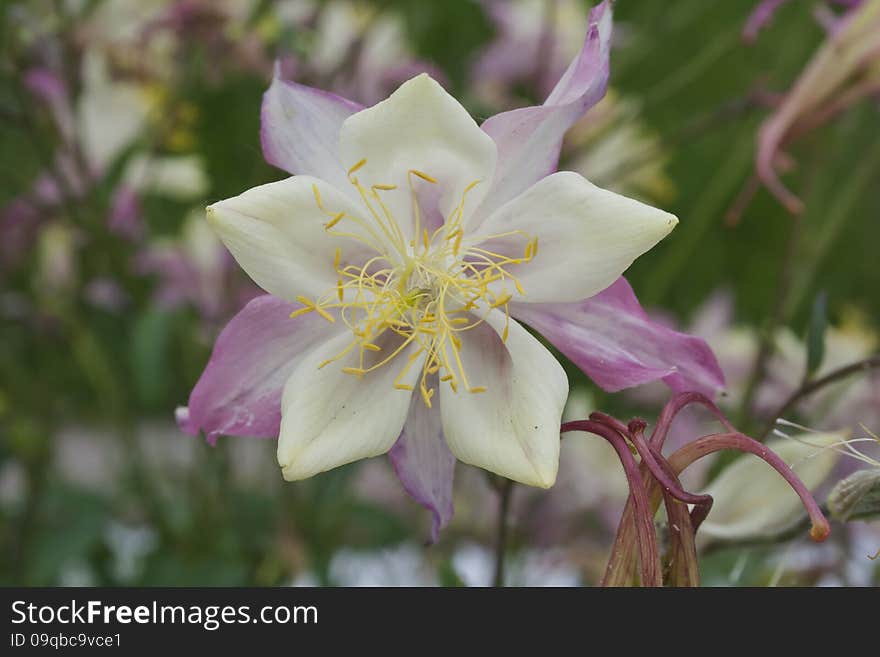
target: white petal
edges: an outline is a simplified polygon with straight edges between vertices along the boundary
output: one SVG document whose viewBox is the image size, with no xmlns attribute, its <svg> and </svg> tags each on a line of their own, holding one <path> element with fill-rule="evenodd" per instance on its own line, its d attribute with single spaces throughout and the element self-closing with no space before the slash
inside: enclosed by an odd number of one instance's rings
<svg viewBox="0 0 880 657">
<path fill-rule="evenodd" d="M 741 540 L 770 535 L 783 531 L 803 517 L 803 508 L 798 496 L 775 470 L 758 458 L 747 454 L 725 469 L 704 492 L 713 496 L 714 504 L 707 518 L 700 527 L 699 534 L 705 537 L 733 540 Z M 767 446 L 789 464 L 808 489 L 814 490 L 829 476 L 840 454 L 830 447 L 846 439 L 849 432 L 809 433 L 785 439 L 768 442 Z"/>
<path fill-rule="evenodd" d="M 480 129 L 464 108 L 435 81 L 426 74 L 422 74 L 404 83 L 387 99 L 346 119 L 341 129 L 340 142 L 342 162 L 347 169 L 364 159 L 367 163 L 354 174 L 366 188 L 374 184 L 397 185 L 397 190 L 380 192 L 383 200 L 407 235 L 411 237 L 412 198 L 408 178 L 409 170 L 420 171 L 435 179 L 440 195 L 436 202 L 436 211 L 446 218 L 460 203 L 466 187 L 475 181 L 482 181 L 466 194 L 465 212 L 476 208 L 490 186 L 495 167 L 496 147 L 492 139 Z M 411 177 L 419 194 L 435 192 L 433 185 L 415 177 Z"/>
<path fill-rule="evenodd" d="M 292 374 L 285 387 L 282 403 L 282 419 L 278 449 L 278 460 L 286 480 L 299 480 L 353 461 L 386 453 L 399 437 L 409 410 L 412 392 L 395 389 L 394 383 L 412 351 L 412 346 L 405 348 L 394 360 L 361 377 L 342 372 L 342 367 L 358 366 L 357 348 L 347 356 L 319 369 L 320 363 L 340 353 L 354 338 L 348 333 L 329 341 L 305 358 Z M 365 366 L 391 353 L 399 340 L 387 331 L 377 342 L 384 350 L 380 352 L 366 352 Z M 412 385 L 421 372 L 420 363 L 416 362 L 399 382 Z"/>
<path fill-rule="evenodd" d="M 132 158 L 126 168 L 123 178 L 128 185 L 139 191 L 152 193 L 183 201 L 204 197 L 208 190 L 209 184 L 204 165 L 199 156 L 193 155 L 183 155 L 156 157 L 141 154 Z"/>
<path fill-rule="evenodd" d="M 547 350 L 517 322 L 510 320 L 507 344 L 501 342 L 505 319 L 504 314 L 495 309 L 488 317 L 485 324 L 459 333 L 462 345 L 460 356 L 471 386 L 485 386 L 487 390 L 481 393 L 468 393 L 460 384 L 456 393 L 446 384 L 441 384 L 441 413 L 444 432 L 450 449 L 460 460 L 525 484 L 547 488 L 553 485 L 557 474 L 560 445 L 560 422 L 568 391 L 567 378 L 561 366 Z"/>
<path fill-rule="evenodd" d="M 362 216 L 363 210 L 344 195 L 322 181 L 308 176 L 296 176 L 253 188 L 240 195 L 214 204 L 207 208 L 208 220 L 220 238 L 249 276 L 267 292 L 292 302 L 301 294 L 312 299 L 335 289 L 337 278 L 334 265 L 336 249 L 340 248 L 345 262 L 363 263 L 373 252 L 361 242 L 328 234 L 324 227 L 336 212 L 344 212 L 349 216 Z M 331 216 L 319 209 L 313 187 L 317 187 L 323 204 Z M 344 219 L 337 226 L 353 233 L 351 222 Z"/>
<path fill-rule="evenodd" d="M 678 222 L 675 216 L 637 201 L 597 187 L 578 174 L 571 172 L 559 172 L 543 179 L 492 214 L 468 240 L 473 244 L 485 240 L 483 248 L 515 257 L 523 257 L 527 238 L 486 239 L 490 236 L 518 230 L 538 239 L 538 254 L 528 263 L 506 267 L 521 283 L 526 295 L 515 300 L 525 302 L 571 302 L 591 297 L 613 283 L 637 257 L 651 248 L 671 231 Z"/>
<path fill-rule="evenodd" d="M 93 49 L 86 51 L 83 62 L 84 88 L 77 105 L 78 135 L 86 160 L 92 166 L 100 170 L 108 167 L 143 131 L 150 109 L 143 90 L 136 85 L 113 81 L 108 71 L 107 61 Z"/>
</svg>

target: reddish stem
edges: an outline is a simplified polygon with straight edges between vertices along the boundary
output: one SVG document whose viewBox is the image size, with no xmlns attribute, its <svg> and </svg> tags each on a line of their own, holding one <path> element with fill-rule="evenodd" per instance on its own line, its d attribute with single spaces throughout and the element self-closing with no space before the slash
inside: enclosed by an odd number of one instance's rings
<svg viewBox="0 0 880 657">
<path fill-rule="evenodd" d="M 811 538 L 818 542 L 824 541 L 830 533 L 830 525 L 809 490 L 785 462 L 776 454 L 758 441 L 738 432 L 732 432 L 705 436 L 697 439 L 676 451 L 668 460 L 674 471 L 679 473 L 698 459 L 708 454 L 727 449 L 732 449 L 756 455 L 772 467 L 785 479 L 800 498 L 812 522 Z"/>
<path fill-rule="evenodd" d="M 630 497 L 633 507 L 633 519 L 636 529 L 636 536 L 640 554 L 642 585 L 656 587 L 662 586 L 662 574 L 650 500 L 636 461 L 623 435 L 610 426 L 591 420 L 582 420 L 564 423 L 561 428 L 561 432 L 578 431 L 592 433 L 606 439 L 616 451 L 622 463 L 630 488 Z"/>
<path fill-rule="evenodd" d="M 677 394 L 664 406 L 658 419 L 657 424 L 650 437 L 650 444 L 657 451 L 661 450 L 669 431 L 674 417 L 686 406 L 693 403 L 701 404 L 709 410 L 729 432 L 738 432 L 713 401 L 703 394 L 698 392 L 683 392 Z"/>
<path fill-rule="evenodd" d="M 590 415 L 590 420 L 604 424 L 627 437 L 635 447 L 641 459 L 652 475 L 666 492 L 682 502 L 706 507 L 706 514 L 713 503 L 710 495 L 695 495 L 687 492 L 676 482 L 674 473 L 671 477 L 668 468 L 660 464 L 665 460 L 657 451 L 652 449 L 644 438 L 645 421 L 638 419 L 631 421 L 627 426 L 615 418 L 601 412 L 595 412 Z"/>
<path fill-rule="evenodd" d="M 664 492 L 663 497 L 667 517 L 670 539 L 668 572 L 663 575 L 668 586 L 699 586 L 699 567 L 695 539 L 696 529 L 711 507 L 695 506 L 693 512 L 689 514 L 687 507 L 674 499 L 670 494 Z M 666 460 L 660 460 L 661 465 L 680 487 L 680 483 Z"/>
</svg>

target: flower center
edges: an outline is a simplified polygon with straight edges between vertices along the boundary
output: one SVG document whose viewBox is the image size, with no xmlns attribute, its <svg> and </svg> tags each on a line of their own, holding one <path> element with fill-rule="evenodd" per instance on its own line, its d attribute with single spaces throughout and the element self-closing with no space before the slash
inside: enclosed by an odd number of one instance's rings
<svg viewBox="0 0 880 657">
<path fill-rule="evenodd" d="M 319 369 L 356 351 L 358 366 L 343 367 L 343 372 L 360 377 L 389 363 L 408 348 L 412 347 L 393 384 L 398 389 L 411 391 L 415 388 L 402 380 L 421 358 L 422 370 L 418 385 L 425 404 L 430 408 L 436 382 L 449 384 L 453 391 L 484 392 L 487 388 L 470 384 L 460 353 L 462 346 L 459 334 L 482 324 L 493 309 L 502 309 L 506 318 L 501 340 L 507 342 L 509 322 L 509 303 L 515 294 L 526 294 L 509 266 L 527 263 L 537 254 L 537 238 L 518 230 L 470 239 L 464 234 L 463 219 L 467 194 L 481 182 L 473 180 L 462 192 L 459 203 L 441 227 L 431 233 L 423 224 L 414 177 L 433 185 L 439 182 L 428 174 L 411 168 L 407 176 L 413 206 L 413 235 L 409 238 L 382 198 L 382 193 L 398 189 L 393 185 L 376 184 L 366 189 L 354 174 L 367 163 L 363 159 L 349 170 L 349 180 L 361 197 L 368 212 L 368 220 L 326 208 L 316 185 L 312 188 L 318 208 L 329 219 L 324 228 L 331 235 L 352 238 L 369 247 L 376 254 L 360 266 L 343 264 L 341 247 L 335 250 L 334 268 L 337 275 L 337 286 L 316 299 L 297 297 L 304 307 L 293 312 L 290 317 L 315 312 L 332 324 L 339 318 L 351 330 L 352 340 L 342 351 L 319 365 Z M 521 240 L 521 257 L 492 251 L 491 241 L 503 242 L 502 252 L 512 252 L 511 241 Z"/>
</svg>

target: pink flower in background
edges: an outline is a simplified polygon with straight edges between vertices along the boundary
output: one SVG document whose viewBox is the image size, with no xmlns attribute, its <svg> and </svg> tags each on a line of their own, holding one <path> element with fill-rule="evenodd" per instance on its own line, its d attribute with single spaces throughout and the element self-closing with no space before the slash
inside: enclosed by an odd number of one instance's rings
<svg viewBox="0 0 880 657">
<path fill-rule="evenodd" d="M 188 434 L 204 432 L 212 443 L 221 434 L 279 437 L 278 456 L 286 480 L 301 479 L 352 461 L 388 452 L 406 491 L 434 513 L 434 537 L 452 515 L 452 477 L 456 458 L 526 484 L 552 486 L 558 466 L 560 420 L 569 385 L 556 359 L 516 321 L 531 325 L 609 391 L 661 378 L 674 388 L 715 392 L 723 386 L 722 374 L 706 344 L 650 321 L 620 274 L 675 226 L 674 216 L 602 189 L 571 172 L 554 173 L 564 132 L 603 96 L 607 84 L 611 13 L 607 2 L 593 10 L 585 43 L 543 105 L 501 113 L 478 126 L 460 105 L 426 74 L 409 80 L 386 100 L 368 109 L 334 95 L 275 78 L 263 101 L 262 146 L 267 161 L 295 175 L 209 207 L 209 221 L 244 269 L 272 296 L 257 297 L 222 331 L 206 369 L 177 419 Z"/>
<path fill-rule="evenodd" d="M 517 85 L 524 85 L 542 98 L 551 92 L 571 60 L 583 45 L 583 25 L 588 18 L 582 0 L 482 0 L 482 4 L 495 29 L 495 37 L 477 58 L 472 68 L 473 85 L 484 100 L 504 104 L 510 102 L 508 96 Z"/>
<path fill-rule="evenodd" d="M 728 219 L 734 223 L 760 185 L 764 185 L 788 211 L 796 214 L 803 211 L 803 201 L 782 182 L 778 173 L 790 167 L 791 159 L 784 150 L 792 143 L 812 132 L 864 98 L 880 95 L 880 0 L 837 2 L 849 7 L 844 15 L 825 18 L 830 30 L 824 42 L 813 55 L 789 91 L 785 93 L 770 117 L 766 119 L 759 130 L 755 163 L 755 177 L 748 183 Z M 773 11 L 783 2 L 768 0 L 758 6 L 746 26 L 745 35 L 747 39 L 753 39 L 759 27 L 769 21 Z"/>
<path fill-rule="evenodd" d="M 139 204 L 141 195 L 152 193 L 180 200 L 200 198 L 206 190 L 207 180 L 200 161 L 195 155 L 158 155 L 138 149 L 134 154 L 128 153 L 149 127 L 154 104 L 145 87 L 140 83 L 113 78 L 102 52 L 90 50 L 84 54 L 81 68 L 82 88 L 78 97 L 72 99 L 62 79 L 48 68 L 33 68 L 26 76 L 26 84 L 36 98 L 47 107 L 60 140 L 51 166 L 37 177 L 29 189 L 0 211 L 4 264 L 27 251 L 44 222 L 52 220 L 65 213 L 65 204 L 79 202 L 98 186 L 114 165 L 126 158 L 121 181 L 113 192 L 107 216 L 107 229 L 125 239 L 136 241 L 145 234 Z"/>
<path fill-rule="evenodd" d="M 218 238 L 204 221 L 201 210 L 191 214 L 184 220 L 180 236 L 176 239 L 164 239 L 156 240 L 144 247 L 135 259 L 135 268 L 139 274 L 157 276 L 158 284 L 154 294 L 154 299 L 158 306 L 167 309 L 192 306 L 209 325 L 226 320 L 260 292 L 257 287 L 242 277 L 233 260 Z"/>
<path fill-rule="evenodd" d="M 281 57 L 283 75 L 292 79 L 307 80 L 318 86 L 332 89 L 342 96 L 368 104 L 373 104 L 384 98 L 403 82 L 424 71 L 441 82 L 445 81 L 442 72 L 430 63 L 417 57 L 410 45 L 403 17 L 392 10 L 385 10 L 352 0 L 333 0 L 329 2 L 304 0 L 294 3 L 280 3 L 274 8 L 275 18 L 281 29 L 294 29 L 306 38 L 311 45 L 306 54 L 292 52 Z"/>
<path fill-rule="evenodd" d="M 773 20 L 778 9 L 789 2 L 789 0 L 762 0 L 755 7 L 749 16 L 743 29 L 743 39 L 750 43 L 756 40 L 760 31 L 769 25 Z M 826 5 L 836 5 L 848 8 L 854 8 L 860 5 L 865 0 L 827 0 L 827 4 L 817 4 L 816 9 L 817 17 L 829 28 L 836 24 L 836 20 L 829 23 L 826 19 L 830 10 Z"/>
</svg>

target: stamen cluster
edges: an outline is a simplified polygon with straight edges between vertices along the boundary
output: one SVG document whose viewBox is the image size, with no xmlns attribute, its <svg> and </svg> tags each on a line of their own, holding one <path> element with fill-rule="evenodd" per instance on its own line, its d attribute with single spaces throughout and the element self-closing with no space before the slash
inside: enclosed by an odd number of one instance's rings
<svg viewBox="0 0 880 657">
<path fill-rule="evenodd" d="M 486 391 L 485 387 L 471 385 L 462 362 L 460 333 L 478 327 L 495 308 L 505 312 L 505 325 L 500 338 L 506 343 L 509 326 L 509 304 L 515 293 L 525 295 L 524 289 L 509 267 L 530 262 L 537 253 L 538 239 L 519 230 L 468 239 L 463 228 L 467 194 L 482 181 L 476 180 L 465 186 L 457 205 L 442 225 L 431 233 L 423 224 L 414 178 L 437 185 L 435 177 L 413 168 L 406 173 L 413 209 L 411 233 L 395 218 L 381 194 L 396 191 L 396 185 L 374 184 L 366 189 L 354 174 L 367 163 L 362 159 L 348 171 L 349 182 L 355 187 L 369 215 L 368 220 L 343 212 L 334 212 L 325 206 L 317 186 L 312 187 L 318 209 L 330 219 L 323 228 L 332 235 L 356 240 L 377 254 L 360 265 L 344 264 L 342 249 L 337 247 L 333 265 L 338 278 L 336 288 L 313 300 L 302 295 L 296 299 L 304 305 L 290 316 L 314 312 L 333 324 L 337 317 L 352 331 L 352 341 L 336 355 L 320 364 L 321 368 L 357 350 L 358 366 L 346 366 L 342 371 L 360 377 L 383 366 L 413 345 L 393 385 L 400 390 L 414 390 L 403 378 L 421 360 L 422 373 L 418 384 L 423 401 L 430 409 L 435 380 L 448 383 L 455 393 L 460 388 L 472 394 Z M 521 256 L 506 255 L 486 248 L 491 241 L 520 239 L 526 242 Z"/>
</svg>

